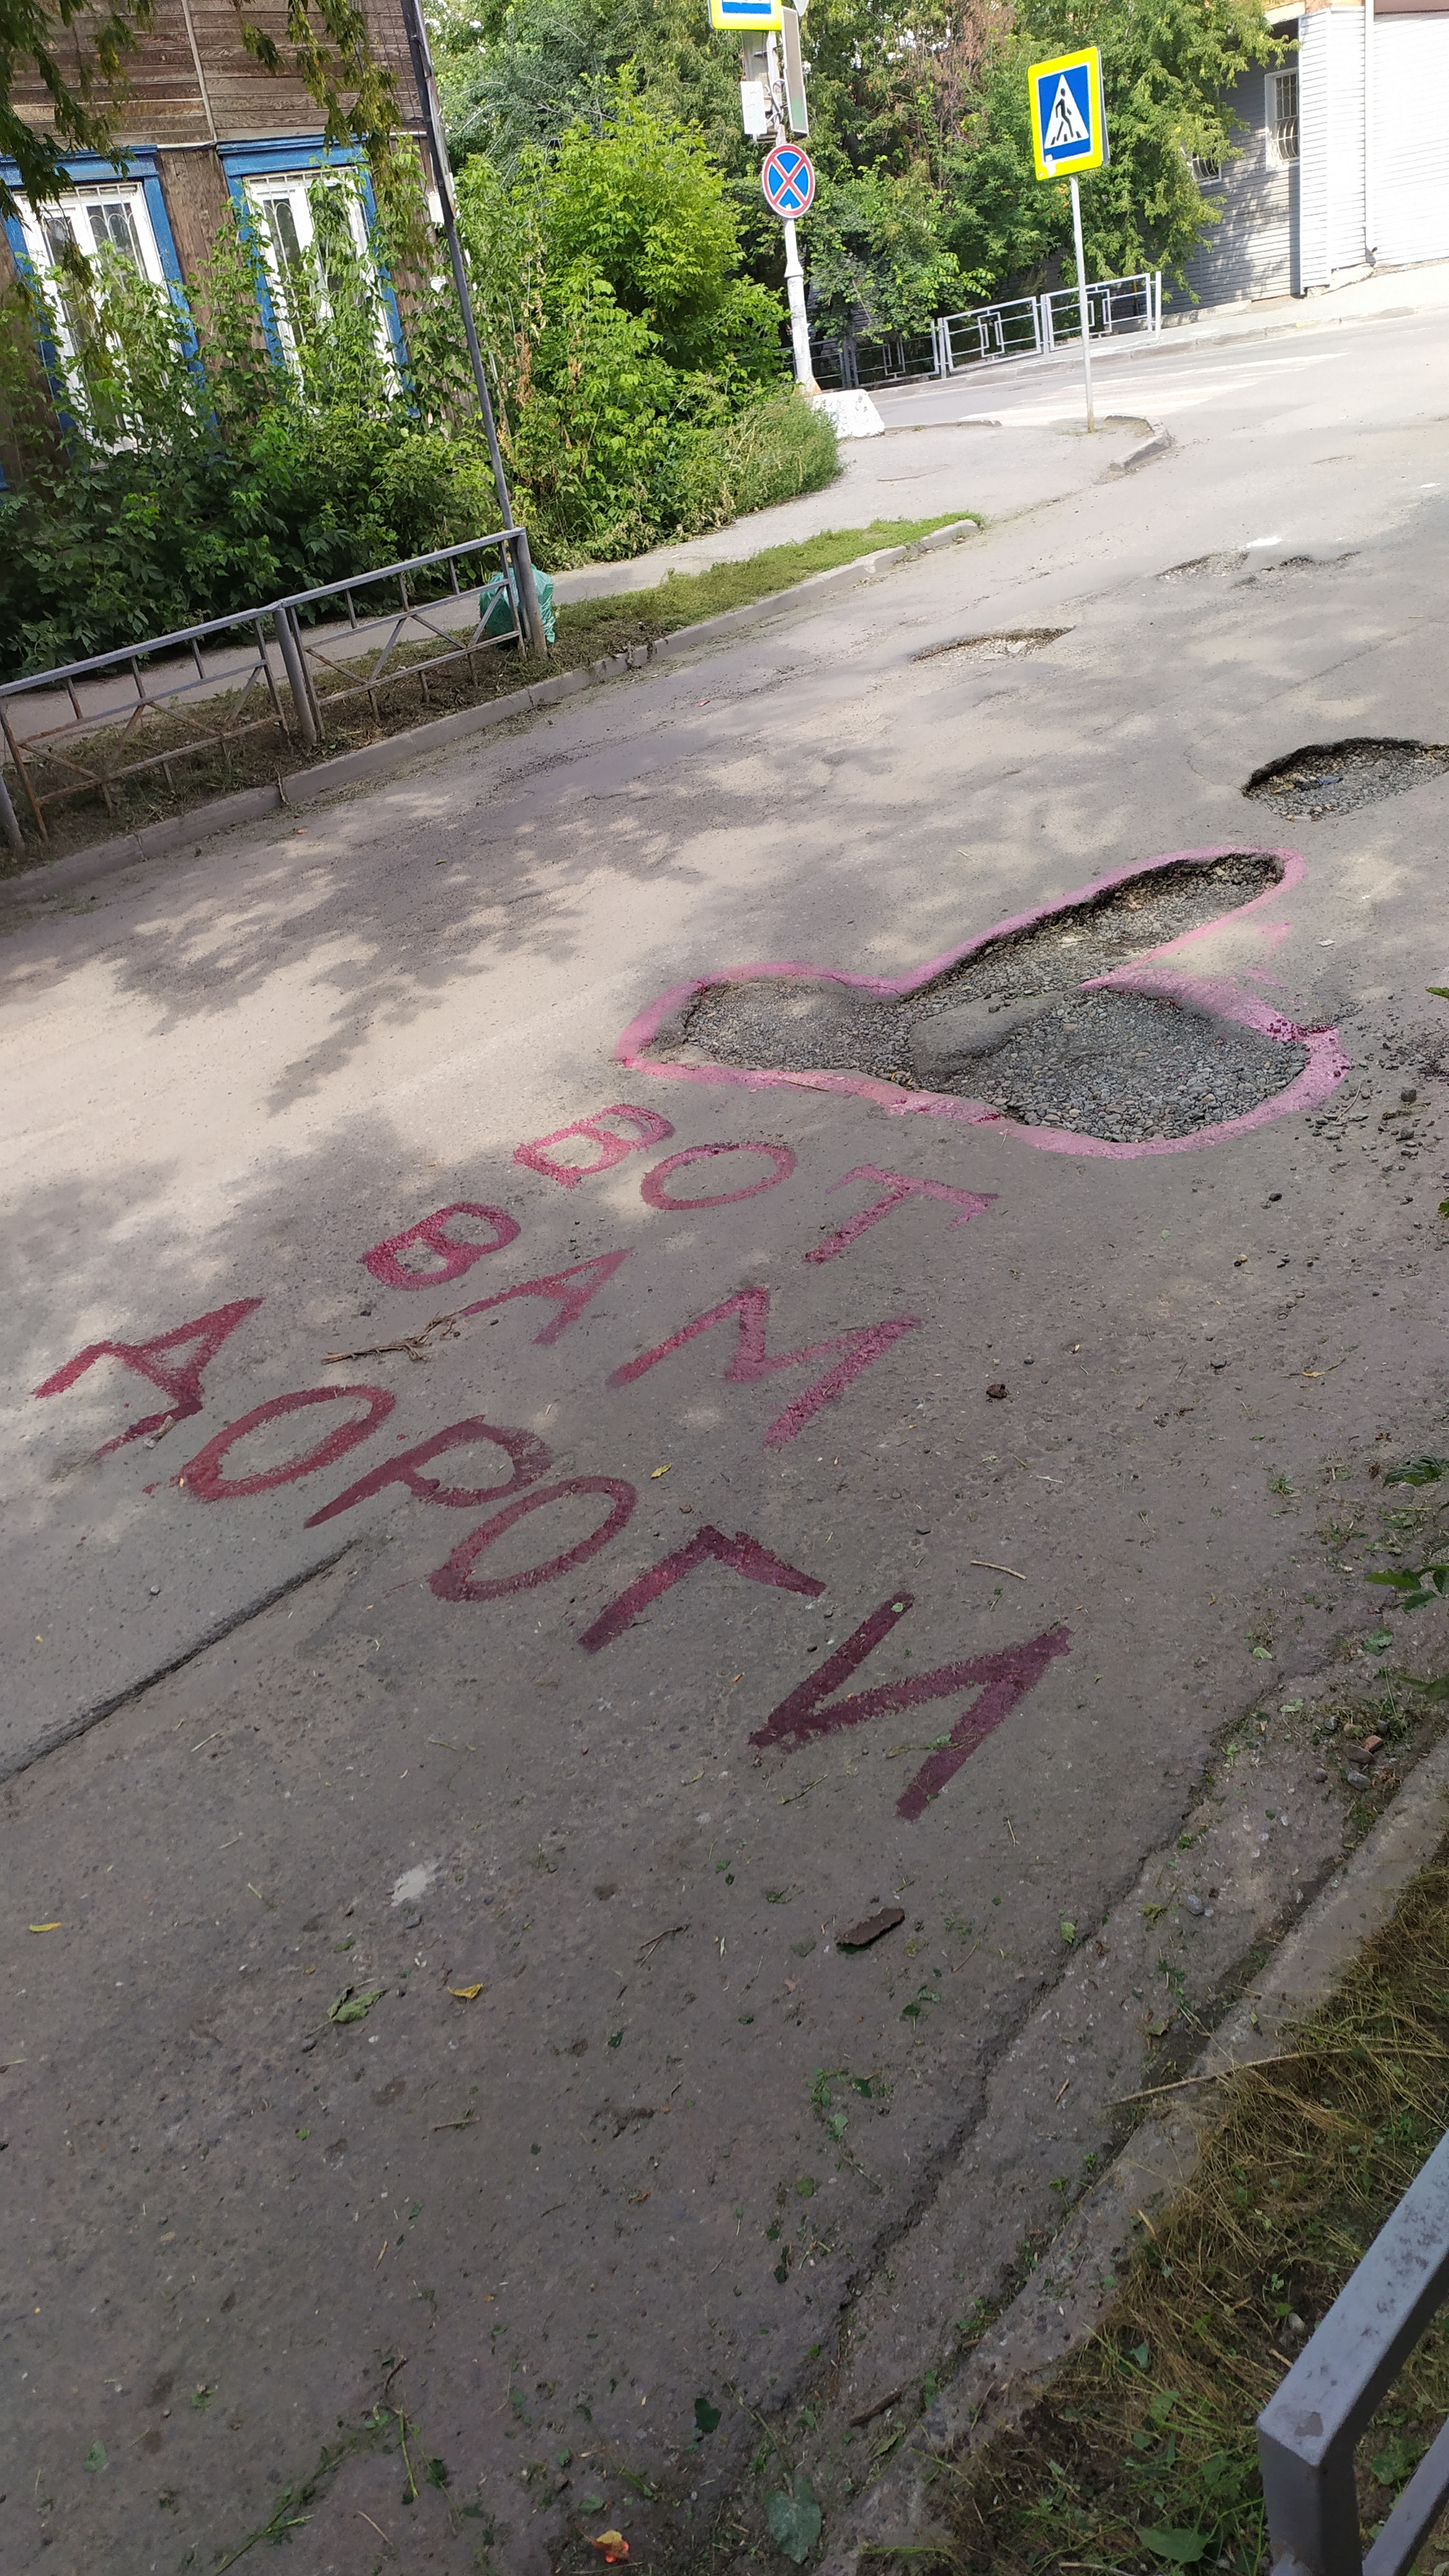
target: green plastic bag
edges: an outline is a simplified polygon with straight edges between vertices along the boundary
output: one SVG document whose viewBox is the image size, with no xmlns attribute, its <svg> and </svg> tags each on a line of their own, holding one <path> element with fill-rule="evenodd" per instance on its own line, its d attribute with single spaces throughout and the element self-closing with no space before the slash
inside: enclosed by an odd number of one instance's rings
<svg viewBox="0 0 1449 2576">
<path fill-rule="evenodd" d="M 514 624 L 514 599 L 502 573 L 493 576 L 480 587 L 478 609 L 479 619 L 484 637 L 505 637 L 512 632 Z M 533 567 L 533 581 L 540 608 L 546 641 L 551 644 L 556 639 L 553 577 Z"/>
</svg>

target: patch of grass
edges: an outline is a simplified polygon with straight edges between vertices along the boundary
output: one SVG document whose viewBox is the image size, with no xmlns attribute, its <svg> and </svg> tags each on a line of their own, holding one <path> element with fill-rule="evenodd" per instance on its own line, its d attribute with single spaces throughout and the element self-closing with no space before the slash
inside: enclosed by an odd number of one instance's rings
<svg viewBox="0 0 1449 2576">
<path fill-rule="evenodd" d="M 1254 2576 L 1269 2563 L 1253 2419 L 1449 2124 L 1449 1844 L 1360 1957 L 1336 1997 L 1291 2038 L 1292 2062 L 1245 2071 L 1224 2088 L 1225 2108 L 1189 2187 L 1144 2237 L 1100 2331 L 1015 2430 L 1002 2431 L 972 2458 L 939 2464 L 933 2502 L 953 2535 L 949 2559 L 964 2576 L 1035 2576 L 1084 2562 L 1119 2572 L 1194 2565 Z M 1449 2411 L 1449 2323 L 1426 2335 L 1359 2447 L 1358 2502 L 1366 2545 Z"/>
<path fill-rule="evenodd" d="M 486 703 L 536 680 L 651 644 L 704 619 L 770 598 L 819 572 L 845 565 L 879 549 L 908 543 L 977 514 L 958 510 L 922 520 L 878 520 L 861 529 L 832 530 L 694 575 L 672 575 L 649 589 L 559 606 L 557 639 L 545 667 L 512 647 L 484 646 L 469 655 L 448 659 L 446 647 L 404 647 L 383 683 L 362 691 L 377 649 L 352 665 L 336 659 L 316 677 L 325 738 L 315 749 L 294 738 L 270 714 L 251 728 L 252 706 L 240 711 L 225 693 L 194 705 L 189 718 L 147 717 L 145 734 L 105 727 L 29 763 L 40 796 L 74 786 L 74 793 L 46 812 L 50 842 L 41 844 L 19 782 L 11 772 L 8 782 L 27 843 L 24 860 L 0 852 L 0 874 L 14 874 L 108 835 L 135 831 L 219 797 L 278 778 L 468 706 Z M 249 730 L 195 747 L 202 703 L 223 723 L 248 718 Z M 129 778 L 114 774 L 119 764 L 149 754 L 159 764 Z"/>
<path fill-rule="evenodd" d="M 850 563 L 878 549 L 913 543 L 943 527 L 979 517 L 960 509 L 921 520 L 876 520 L 863 529 L 825 530 L 815 536 L 770 548 L 739 561 L 725 561 L 693 575 L 670 574 L 655 588 L 563 605 L 558 612 L 559 644 L 550 660 L 557 664 L 562 650 L 571 650 L 575 639 L 592 638 L 587 658 L 624 649 L 626 643 L 656 639 L 688 625 L 771 596 L 815 574 Z"/>
</svg>

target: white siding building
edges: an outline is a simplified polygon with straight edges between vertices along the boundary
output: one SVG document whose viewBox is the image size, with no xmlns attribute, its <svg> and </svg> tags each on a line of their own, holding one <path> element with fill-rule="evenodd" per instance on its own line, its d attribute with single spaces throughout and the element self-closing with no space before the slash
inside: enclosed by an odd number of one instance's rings
<svg viewBox="0 0 1449 2576">
<path fill-rule="evenodd" d="M 1449 156 L 1441 139 L 1449 90 L 1449 0 L 1311 0 L 1302 12 L 1270 7 L 1269 23 L 1295 46 L 1272 71 L 1246 73 L 1227 101 L 1241 125 L 1242 158 L 1197 174 L 1204 193 L 1221 209 L 1221 218 L 1186 269 L 1189 288 L 1203 304 L 1323 291 L 1383 269 L 1449 258 Z"/>
</svg>

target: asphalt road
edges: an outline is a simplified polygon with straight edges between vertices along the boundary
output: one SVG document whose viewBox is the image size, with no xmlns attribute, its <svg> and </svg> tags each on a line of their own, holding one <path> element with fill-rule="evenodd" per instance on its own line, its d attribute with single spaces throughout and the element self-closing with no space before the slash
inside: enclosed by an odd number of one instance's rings
<svg viewBox="0 0 1449 2576">
<path fill-rule="evenodd" d="M 1305 1741 L 1265 1738 L 1261 1783 L 1211 1809 L 1212 1913 L 1171 1906 L 1223 1742 L 1383 1629 L 1362 1577 L 1368 1464 L 1430 1444 L 1444 1410 L 1442 1188 L 1445 783 L 1324 820 L 1282 824 L 1241 790 L 1260 764 L 1350 736 L 1442 737 L 1448 358 L 1430 316 L 1183 368 L 1171 452 L 687 662 L 658 666 L 315 815 L 4 918 L 6 1579 L 0 1597 L 5 1829 L 3 2564 L 21 2570 L 210 2569 L 274 2516 L 304 2571 L 580 2564 L 579 2535 L 618 2525 L 656 2565 L 808 2459 L 832 2531 L 969 2317 L 1089 2167 L 1175 2010 L 1203 2010 L 1338 1859 L 1347 1824 Z M 1313 1043 L 1316 1075 L 1251 1120 L 1115 1150 L 915 1091 L 651 1056 L 647 1033 L 678 988 L 767 960 L 901 983 L 982 933 L 1168 853 L 1277 849 L 1282 883 L 1132 971 L 1158 999 Z M 1027 658 L 983 661 L 939 647 L 1026 627 L 1060 632 Z M 855 1952 L 839 1936 L 897 1907 L 900 1923 Z"/>
</svg>

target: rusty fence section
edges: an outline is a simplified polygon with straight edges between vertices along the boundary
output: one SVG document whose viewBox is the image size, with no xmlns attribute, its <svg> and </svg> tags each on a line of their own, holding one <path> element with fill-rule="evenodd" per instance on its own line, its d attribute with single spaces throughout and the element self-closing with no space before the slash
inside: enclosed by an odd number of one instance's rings
<svg viewBox="0 0 1449 2576">
<path fill-rule="evenodd" d="M 520 531 L 509 529 L 0 686 L 0 831 L 14 852 L 51 841 L 50 818 L 79 800 L 98 799 L 115 820 L 126 784 L 160 776 L 169 794 L 198 758 L 227 766 L 248 755 L 264 777 L 290 748 L 325 749 L 329 724 L 366 702 L 373 721 L 382 721 L 386 693 L 407 681 L 427 700 L 429 679 L 503 645 L 525 647 L 515 553 Z"/>
<path fill-rule="evenodd" d="M 1447 2138 L 1433 2152 L 1258 2418 L 1258 2443 L 1268 2521 L 1272 2576 L 1405 2576 L 1449 2500 L 1449 2426 L 1440 2429 L 1366 2554 L 1361 2553 L 1354 2459 L 1355 2444 L 1449 2294 L 1449 2142 Z"/>
</svg>

